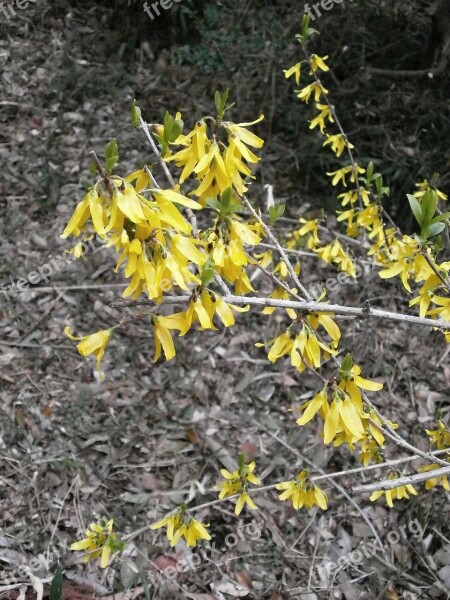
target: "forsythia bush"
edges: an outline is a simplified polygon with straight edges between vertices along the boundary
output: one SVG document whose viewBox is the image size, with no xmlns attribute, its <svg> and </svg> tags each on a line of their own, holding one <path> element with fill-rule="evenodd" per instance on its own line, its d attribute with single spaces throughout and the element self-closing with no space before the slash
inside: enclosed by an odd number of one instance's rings
<svg viewBox="0 0 450 600">
<path fill-rule="evenodd" d="M 363 367 L 354 363 L 350 353 L 343 357 L 339 346 L 341 334 L 336 317 L 347 314 L 376 319 L 402 320 L 439 329 L 450 343 L 450 263 L 438 260 L 450 214 L 441 210 L 447 197 L 426 180 L 407 198 L 421 231 L 419 235 L 403 235 L 382 206 L 390 191 L 372 165 L 359 165 L 353 157 L 354 146 L 347 138 L 320 77 L 329 70 L 326 58 L 308 52 L 308 41 L 314 33 L 305 16 L 298 39 L 303 58 L 285 72 L 286 78 L 294 78 L 298 100 L 315 105 L 309 127 L 323 134 L 323 143 L 338 159 L 347 158 L 335 171 L 328 173 L 332 185 L 340 188 L 337 218 L 343 229 L 337 233 L 322 227 L 320 219 L 303 219 L 281 240 L 272 231 L 273 224 L 282 218 L 284 206 L 273 202 L 268 208 L 268 222 L 246 197 L 263 140 L 249 129 L 263 119 L 263 114 L 250 124 L 229 122 L 228 91 L 215 96 L 216 115 L 202 116 L 186 134 L 180 113 L 165 116 L 163 124 L 146 125 L 135 102 L 132 108 L 132 122 L 146 134 L 168 183 L 162 187 L 147 166 L 122 178 L 113 172 L 119 156 L 114 139 L 105 150 L 105 166 L 93 155 L 100 177 L 74 211 L 61 237 L 75 236 L 81 241 L 71 250 L 79 257 L 82 241 L 96 234 L 118 253 L 116 272 L 122 267 L 129 283 L 122 296 L 149 306 L 137 316 L 151 319 L 155 346 L 154 362 L 163 355 L 168 362 L 175 357 L 174 332 L 184 337 L 195 325 L 201 330 L 235 326 L 235 313 L 261 309 L 266 316 L 277 310 L 286 311 L 286 324 L 266 346 L 268 360 L 273 363 L 287 359 L 299 374 L 306 370 L 317 375 L 317 393 L 303 405 L 296 425 L 303 427 L 316 418 L 322 420 L 324 444 L 347 445 L 350 451 L 357 452 L 364 469 L 372 464 L 384 465 L 385 437 L 430 463 L 416 475 L 404 479 L 399 471 L 390 471 L 385 481 L 375 485 L 370 500 L 385 496 L 387 504 L 417 494 L 413 481 L 425 481 L 426 490 L 441 484 L 448 491 L 450 432 L 443 420 L 426 432 L 440 453 L 423 453 L 409 444 L 397 431 L 398 425 L 383 417 L 365 392 L 378 392 L 384 385 L 363 377 Z M 356 278 L 355 246 L 377 267 L 381 279 L 398 277 L 410 298 L 410 307 L 418 307 L 419 317 L 371 309 L 326 304 L 326 290 L 316 302 L 301 281 L 299 255 L 305 250 L 352 278 Z M 237 516 L 246 507 L 256 511 L 253 493 L 269 489 L 280 490 L 280 501 L 291 500 L 294 509 L 317 507 L 327 510 L 327 496 L 305 469 L 288 481 L 261 487 L 254 461 L 247 465 L 240 455 L 236 471 L 221 470 L 223 481 L 217 485 L 220 500 L 234 500 Z M 208 527 L 192 517 L 187 506 L 183 505 L 151 526 L 153 530 L 164 526 L 172 547 L 183 537 L 189 546 L 210 538 Z M 84 559 L 101 557 L 101 567 L 107 566 L 111 553 L 120 551 L 124 546 L 112 531 L 113 521 L 106 519 L 91 525 L 84 540 L 74 543 L 72 549 L 84 551 Z M 109 329 L 75 338 L 68 326 L 65 330 L 83 356 L 96 355 L 97 369 L 115 329 L 127 323 L 127 319 Z M 272 294 L 265 296 L 257 295 L 249 275 L 257 268 L 272 282 Z M 179 312 L 166 311 L 173 305 L 184 306 Z M 169 166 L 177 170 L 177 179 L 173 178 Z"/>
</svg>

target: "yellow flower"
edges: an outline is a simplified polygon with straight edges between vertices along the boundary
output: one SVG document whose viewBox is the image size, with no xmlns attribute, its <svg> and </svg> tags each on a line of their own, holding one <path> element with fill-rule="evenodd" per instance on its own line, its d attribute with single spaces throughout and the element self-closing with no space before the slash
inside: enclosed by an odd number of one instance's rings
<svg viewBox="0 0 450 600">
<path fill-rule="evenodd" d="M 350 180 L 353 184 L 356 181 L 355 172 L 353 165 L 348 165 L 350 166 L 343 167 L 334 172 L 327 172 L 327 176 L 333 177 L 332 184 L 334 186 L 341 182 L 347 188 L 346 176 L 350 176 Z M 356 172 L 360 174 L 365 173 L 365 169 L 356 164 Z"/>
<path fill-rule="evenodd" d="M 447 195 L 441 191 L 436 188 L 431 186 L 427 180 L 426 180 L 415 185 L 420 189 L 413 193 L 416 198 L 421 199 L 425 194 L 430 193 L 436 195 L 437 199 L 442 199 L 440 200 L 447 201 Z"/>
<path fill-rule="evenodd" d="M 319 126 L 320 132 L 323 133 L 326 125 L 324 120 L 328 119 L 330 123 L 334 123 L 334 119 L 332 115 L 330 107 L 326 104 L 316 103 L 316 108 L 320 111 L 318 115 L 310 122 L 310 129 L 314 129 L 317 126 Z"/>
<path fill-rule="evenodd" d="M 166 517 L 150 526 L 153 530 L 166 526 L 167 530 L 166 534 L 172 548 L 184 537 L 188 547 L 194 547 L 199 539 L 210 540 L 211 537 L 206 528 L 210 526 L 202 523 L 192 518 L 186 511 L 186 506 L 182 505 L 177 512 Z"/>
<path fill-rule="evenodd" d="M 377 443 L 380 447 L 384 447 L 384 443 L 385 439 L 380 427 L 382 427 L 382 423 L 377 415 L 374 410 L 369 409 L 365 405 L 365 409 L 362 415 L 362 418 L 367 437 L 368 436 L 374 438 Z M 394 429 L 398 429 L 398 424 L 394 423 L 388 419 L 385 419 L 386 422 L 390 428 Z M 378 424 L 379 428 L 374 424 Z"/>
<path fill-rule="evenodd" d="M 181 509 L 179 512 L 167 516 L 155 523 L 150 525 L 150 529 L 154 530 L 166 526 L 167 528 L 166 534 L 169 541 L 172 542 L 174 535 L 175 531 L 178 531 L 182 524 L 182 514 Z"/>
<path fill-rule="evenodd" d="M 425 481 L 425 489 L 429 490 L 435 487 L 440 484 L 448 493 L 450 490 L 450 484 L 447 475 L 443 475 L 435 478 L 432 478 Z M 430 464 L 425 466 L 418 469 L 419 472 L 425 472 L 437 469 L 442 468 L 442 465 L 434 464 Z"/>
<path fill-rule="evenodd" d="M 106 521 L 106 519 L 101 519 L 99 522 L 90 524 L 86 532 L 86 538 L 80 541 L 72 543 L 70 549 L 76 551 L 83 550 L 84 554 L 82 558 L 83 562 L 96 559 L 101 555 L 101 568 L 107 568 L 110 558 L 112 552 L 117 552 L 123 549 L 124 545 L 112 530 L 113 526 L 113 519 Z"/>
<path fill-rule="evenodd" d="M 335 264 L 348 275 L 356 279 L 356 267 L 349 254 L 344 249 L 338 240 L 320 248 L 314 249 L 314 250 L 321 259 L 329 264 Z"/>
<path fill-rule="evenodd" d="M 175 144 L 181 144 L 184 148 L 171 156 L 164 159 L 167 161 L 174 161 L 178 167 L 184 167 L 179 180 L 181 184 L 193 173 L 198 164 L 208 152 L 211 144 L 207 136 L 207 127 L 204 121 L 198 121 L 192 131 L 185 136 L 180 136 L 175 142 Z"/>
<path fill-rule="evenodd" d="M 153 314 L 154 329 L 155 337 L 155 354 L 152 362 L 155 363 L 160 357 L 162 348 L 167 361 L 171 360 L 176 354 L 174 344 L 169 329 L 161 322 L 160 318 Z"/>
<path fill-rule="evenodd" d="M 197 543 L 198 540 L 211 540 L 211 537 L 206 528 L 210 526 L 202 523 L 192 518 L 191 518 L 187 524 L 183 524 L 177 532 L 175 532 L 174 536 L 171 542 L 171 546 L 175 546 L 178 542 L 181 537 L 184 537 L 186 541 L 188 547 L 194 547 Z"/>
<path fill-rule="evenodd" d="M 315 240 L 318 244 L 320 241 L 318 235 L 319 221 L 318 219 L 310 220 L 309 221 L 303 218 L 298 219 L 304 225 L 298 231 L 298 236 L 303 236 L 307 234 L 307 233 L 311 233 L 314 237 Z"/>
<path fill-rule="evenodd" d="M 260 138 L 246 128 L 258 123 L 264 119 L 264 114 L 259 115 L 261 116 L 252 122 L 235 124 L 231 122 L 223 122 L 224 127 L 233 137 L 235 143 L 244 158 L 249 162 L 253 162 L 254 161 L 248 159 L 253 157 L 247 153 L 249 152 L 246 146 L 251 146 L 257 148 L 261 148 L 264 144 L 264 140 Z"/>
<path fill-rule="evenodd" d="M 323 144 L 323 146 L 330 145 L 332 150 L 336 155 L 338 157 L 340 157 L 345 149 L 348 148 L 353 149 L 354 147 L 346 138 L 346 137 L 341 134 L 332 135 L 326 134 L 327 139 Z"/>
<path fill-rule="evenodd" d="M 161 326 L 171 330 L 177 328 L 180 332 L 180 336 L 184 336 L 190 329 L 194 323 L 198 322 L 202 329 L 206 329 L 217 330 L 213 323 L 213 318 L 216 313 L 226 328 L 235 325 L 235 320 L 232 310 L 242 313 L 251 310 L 249 305 L 242 307 L 227 303 L 220 297 L 206 290 L 202 290 L 200 293 L 196 290 L 193 295 L 185 312 L 175 313 L 166 317 L 162 317 L 158 316 L 158 320 Z"/>
<path fill-rule="evenodd" d="M 428 311 L 428 315 L 433 316 L 438 315 L 442 320 L 446 321 L 450 321 L 450 298 L 435 296 L 433 296 L 432 301 L 435 304 L 439 306 L 439 308 L 435 308 Z"/>
<path fill-rule="evenodd" d="M 326 388 L 324 388 L 311 400 L 305 403 L 302 407 L 304 411 L 301 417 L 296 421 L 299 426 L 303 426 L 310 422 L 319 411 L 321 411 L 323 419 L 327 413 L 329 409 L 328 400 L 328 393 Z"/>
<path fill-rule="evenodd" d="M 313 82 L 297 92 L 297 96 L 302 102 L 308 103 L 312 94 L 314 94 L 314 100 L 317 104 L 320 99 L 322 94 L 328 94 L 328 90 L 322 85 L 318 82 Z"/>
<path fill-rule="evenodd" d="M 352 444 L 361 439 L 364 435 L 364 427 L 362 421 L 362 412 L 359 407 L 354 404 L 350 396 L 346 396 L 342 399 L 337 393 L 330 406 L 325 418 L 324 429 L 324 443 L 328 444 L 335 438 L 338 433 L 345 432 L 347 441 Z"/>
<path fill-rule="evenodd" d="M 390 256 L 388 260 L 383 260 L 383 269 L 379 272 L 379 276 L 384 279 L 390 278 L 399 275 L 406 290 L 412 292 L 409 282 L 409 277 L 419 271 L 422 267 L 422 257 L 419 255 L 420 249 L 418 242 L 409 236 L 403 236 L 402 240 L 397 240 L 390 246 Z"/>
<path fill-rule="evenodd" d="M 295 81 L 297 85 L 300 83 L 301 69 L 301 65 L 302 64 L 298 63 L 287 70 L 283 70 L 284 75 L 287 80 L 289 78 L 293 75 L 295 75 Z"/>
<path fill-rule="evenodd" d="M 261 237 L 256 234 L 249 225 L 233 219 L 230 225 L 231 233 L 234 238 L 238 238 L 242 243 L 253 246 L 259 244 Z"/>
<path fill-rule="evenodd" d="M 362 440 L 360 440 L 361 446 L 361 451 L 359 455 L 359 460 L 367 467 L 371 463 L 382 463 L 384 459 L 377 442 L 370 433 L 366 434 Z"/>
<path fill-rule="evenodd" d="M 279 490 L 284 490 L 282 494 L 278 497 L 282 501 L 290 499 L 295 510 L 305 507 L 309 509 L 316 505 L 323 510 L 327 510 L 327 497 L 325 493 L 309 479 L 309 474 L 307 470 L 302 470 L 297 476 L 295 480 L 280 483 L 275 487 Z"/>
<path fill-rule="evenodd" d="M 277 287 L 268 297 L 274 299 L 291 300 L 291 295 L 283 288 Z M 286 311 L 290 318 L 293 320 L 297 318 L 297 314 L 295 310 L 291 308 L 287 308 Z M 267 307 L 263 309 L 262 314 L 271 315 L 276 309 L 276 307 Z M 295 294 L 297 293 L 297 289 L 294 288 L 290 291 Z"/>
<path fill-rule="evenodd" d="M 395 276 L 400 275 L 401 280 L 406 290 L 411 293 L 412 291 L 409 282 L 409 277 L 411 273 L 415 270 L 415 263 L 414 258 L 403 258 L 398 261 L 386 266 L 384 270 L 379 271 L 379 277 L 385 279 L 390 278 Z"/>
<path fill-rule="evenodd" d="M 419 304 L 419 315 L 421 318 L 425 317 L 429 308 L 431 302 L 432 302 L 434 295 L 432 290 L 425 290 L 416 297 L 409 302 L 409 306 L 413 306 Z"/>
<path fill-rule="evenodd" d="M 344 207 L 348 205 L 348 204 L 352 205 L 356 203 L 358 200 L 358 194 L 357 190 L 350 190 L 348 191 L 338 195 L 338 197 L 341 201 L 342 208 L 343 207 Z"/>
<path fill-rule="evenodd" d="M 235 509 L 235 514 L 238 515 L 241 513 L 246 503 L 250 509 L 255 510 L 257 509 L 257 507 L 247 492 L 243 492 L 239 497 L 237 501 Z"/>
<path fill-rule="evenodd" d="M 334 315 L 331 313 L 322 313 L 319 312 L 315 313 L 310 313 L 306 318 L 306 319 L 316 331 L 321 325 L 326 331 L 330 337 L 336 347 L 342 335 L 338 326 L 332 318 Z"/>
<path fill-rule="evenodd" d="M 375 501 L 385 494 L 387 505 L 392 509 L 394 500 L 409 499 L 409 494 L 418 495 L 418 494 L 414 487 L 410 484 L 406 484 L 392 489 L 384 490 L 380 490 L 373 492 L 370 498 L 371 501 Z M 399 475 L 396 473 L 391 473 L 387 479 L 397 479 Z"/>
<path fill-rule="evenodd" d="M 104 354 L 106 347 L 110 340 L 113 332 L 113 328 L 106 330 L 101 330 L 95 333 L 86 336 L 78 337 L 72 335 L 70 326 L 66 326 L 64 332 L 71 340 L 82 340 L 77 346 L 78 352 L 84 357 L 93 354 L 97 359 L 97 369 L 103 381 L 104 376 L 100 369 L 100 364 Z"/>
<path fill-rule="evenodd" d="M 235 507 L 235 514 L 239 515 L 246 503 L 252 510 L 257 508 L 248 493 L 248 484 L 260 485 L 261 481 L 254 475 L 256 464 L 254 461 L 248 464 L 244 463 L 240 456 L 240 464 L 238 469 L 232 473 L 225 469 L 221 469 L 221 474 L 224 480 L 216 485 L 216 489 L 220 490 L 219 499 L 221 499 L 240 494 Z"/>
<path fill-rule="evenodd" d="M 434 430 L 425 430 L 430 437 L 431 442 L 436 445 L 437 449 L 445 449 L 450 448 L 450 431 L 443 421 L 439 419 L 438 424 L 438 428 Z"/>
<path fill-rule="evenodd" d="M 104 235 L 104 230 L 106 219 L 102 203 L 102 199 L 97 190 L 95 185 L 77 206 L 66 227 L 60 237 L 64 239 L 71 235 L 78 236 L 82 227 L 86 224 L 87 220 L 91 217 L 96 231 L 102 238 Z"/>
<path fill-rule="evenodd" d="M 312 54 L 310 58 L 310 63 L 311 69 L 310 74 L 314 73 L 315 72 L 319 69 L 325 72 L 330 70 L 329 69 L 329 68 L 324 61 L 328 59 L 328 55 L 324 56 L 323 58 L 319 56 L 316 54 Z"/>
</svg>

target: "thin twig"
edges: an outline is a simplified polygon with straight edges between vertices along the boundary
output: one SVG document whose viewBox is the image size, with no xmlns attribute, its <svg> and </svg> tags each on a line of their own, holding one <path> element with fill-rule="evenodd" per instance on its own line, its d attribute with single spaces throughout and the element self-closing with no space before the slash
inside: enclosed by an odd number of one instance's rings
<svg viewBox="0 0 450 600">
<path fill-rule="evenodd" d="M 112 199 L 114 194 L 113 188 L 111 182 L 94 150 L 89 153 L 89 154 L 89 155 L 94 163 L 101 177 L 107 188 Z"/>
<path fill-rule="evenodd" d="M 231 294 L 222 298 L 227 302 L 240 305 L 248 305 L 281 308 L 290 308 L 310 312 L 332 313 L 342 315 L 349 315 L 364 318 L 373 318 L 393 321 L 432 327 L 443 330 L 450 330 L 450 323 L 445 321 L 426 318 L 422 318 L 411 315 L 387 311 L 370 307 L 361 308 L 310 301 L 285 300 L 281 299 L 250 296 L 238 296 Z M 181 295 L 179 296 L 170 296 L 164 297 L 160 305 L 169 304 L 175 304 L 190 301 L 191 295 Z M 121 307 L 132 306 L 136 304 L 124 303 L 114 303 L 114 307 Z M 139 304 L 146 305 L 154 305 L 155 303 L 149 299 L 145 301 L 138 301 Z"/>
<path fill-rule="evenodd" d="M 353 488 L 353 492 L 357 493 L 378 491 L 379 490 L 390 490 L 401 486 L 417 484 L 432 479 L 443 477 L 450 474 L 450 466 L 436 469 L 413 475 L 405 476 L 394 479 L 388 479 L 371 484 L 358 486 Z"/>
<path fill-rule="evenodd" d="M 235 191 L 238 196 L 244 203 L 253 216 L 262 226 L 266 234 L 275 246 L 281 257 L 285 263 L 288 270 L 299 291 L 301 291 L 306 299 L 311 299 L 311 296 L 306 288 L 301 283 L 286 253 L 274 235 L 270 228 L 256 211 L 244 194 L 241 197 L 236 190 Z"/>
</svg>

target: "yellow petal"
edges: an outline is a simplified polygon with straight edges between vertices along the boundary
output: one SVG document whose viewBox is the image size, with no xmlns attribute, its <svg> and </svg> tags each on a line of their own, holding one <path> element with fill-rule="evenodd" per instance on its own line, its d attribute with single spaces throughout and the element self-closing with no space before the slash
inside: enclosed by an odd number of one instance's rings
<svg viewBox="0 0 450 600">
<path fill-rule="evenodd" d="M 324 430 L 324 443 L 327 444 L 331 442 L 334 438 L 337 432 L 339 425 L 339 407 L 337 401 L 334 400 L 331 404 L 330 408 L 327 414 L 325 419 Z"/>
<path fill-rule="evenodd" d="M 176 354 L 176 353 L 172 337 L 168 329 L 159 323 L 156 323 L 155 328 L 155 333 L 161 344 L 167 361 L 171 360 Z"/>
<path fill-rule="evenodd" d="M 103 548 L 101 556 L 101 568 L 106 568 L 108 565 L 111 553 L 111 548 L 109 544 L 106 544 Z"/>
<path fill-rule="evenodd" d="M 323 390 L 310 401 L 302 416 L 296 421 L 299 426 L 304 426 L 313 419 L 317 412 L 321 409 L 324 398 L 327 399 L 327 393 Z"/>
<path fill-rule="evenodd" d="M 191 209 L 201 209 L 202 207 L 199 203 L 195 201 L 188 198 L 187 197 L 172 190 L 161 190 L 152 190 L 153 195 L 157 197 L 161 197 L 170 202 L 176 203 Z"/>
</svg>

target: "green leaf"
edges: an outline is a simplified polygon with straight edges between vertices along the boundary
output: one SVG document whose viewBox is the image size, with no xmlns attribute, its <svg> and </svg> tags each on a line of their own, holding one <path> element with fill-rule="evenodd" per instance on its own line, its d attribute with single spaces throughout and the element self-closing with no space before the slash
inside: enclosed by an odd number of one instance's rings
<svg viewBox="0 0 450 600">
<path fill-rule="evenodd" d="M 61 568 L 58 562 L 51 582 L 49 596 L 49 600 L 61 600 L 62 594 L 63 580 L 63 576 Z"/>
<path fill-rule="evenodd" d="M 171 138 L 173 129 L 173 124 L 174 122 L 170 114 L 166 111 L 163 124 L 164 126 L 164 141 L 169 142 Z"/>
<path fill-rule="evenodd" d="M 370 185 L 370 181 L 371 183 L 374 167 L 374 165 L 372 161 L 368 164 L 366 172 L 367 181 Z"/>
<path fill-rule="evenodd" d="M 347 379 L 353 366 L 353 361 L 352 356 L 348 353 L 344 358 L 341 363 L 339 370 L 339 377 L 342 379 Z"/>
<path fill-rule="evenodd" d="M 231 187 L 227 187 L 222 193 L 221 198 L 221 204 L 224 208 L 228 208 L 232 200 L 233 196 L 233 191 Z"/>
<path fill-rule="evenodd" d="M 440 234 L 445 228 L 445 224 L 443 223 L 434 223 L 429 226 L 428 231 L 428 237 L 433 237 Z"/>
<path fill-rule="evenodd" d="M 238 461 L 239 471 L 242 471 L 246 465 L 245 460 L 245 455 L 242 453 L 241 452 L 238 456 Z"/>
<path fill-rule="evenodd" d="M 230 89 L 226 88 L 222 95 L 217 90 L 215 93 L 215 105 L 217 112 L 218 119 L 222 119 L 225 112 L 227 110 L 234 105 L 234 103 L 226 108 L 226 104 L 229 96 L 229 90 Z"/>
<path fill-rule="evenodd" d="M 139 107 L 136 104 L 136 100 L 134 99 L 132 103 L 131 110 L 131 117 L 132 123 L 134 127 L 138 128 L 140 124 L 141 111 Z"/>
<path fill-rule="evenodd" d="M 215 105 L 217 113 L 218 114 L 219 114 L 221 106 L 221 96 L 218 90 L 215 93 Z"/>
<path fill-rule="evenodd" d="M 224 111 L 224 113 L 228 111 L 235 106 L 236 103 L 234 102 L 231 103 L 225 106 Z"/>
<path fill-rule="evenodd" d="M 381 197 L 381 192 L 383 185 L 383 180 L 381 174 L 379 178 L 378 176 L 375 180 L 375 186 L 379 197 L 380 195 Z"/>
<path fill-rule="evenodd" d="M 213 281 L 215 273 L 214 264 L 214 262 L 209 258 L 206 262 L 200 274 L 200 278 L 204 286 L 207 285 Z"/>
<path fill-rule="evenodd" d="M 118 163 L 119 159 L 118 146 L 115 138 L 109 142 L 105 148 L 105 152 L 104 152 L 106 164 L 105 166 L 108 173 L 112 172 L 112 171 Z"/>
<path fill-rule="evenodd" d="M 437 203 L 436 197 L 434 193 L 427 192 L 423 197 L 421 202 L 422 208 L 422 224 L 421 222 L 422 227 L 428 226 L 431 222 L 434 216 L 436 211 Z"/>
<path fill-rule="evenodd" d="M 278 203 L 273 206 L 269 208 L 270 224 L 272 225 L 284 214 L 285 210 L 285 205 L 281 203 Z"/>
<path fill-rule="evenodd" d="M 238 213 L 242 211 L 242 205 L 236 203 L 232 203 L 228 206 L 227 213 L 228 214 L 233 214 Z"/>
<path fill-rule="evenodd" d="M 218 200 L 210 198 L 209 197 L 206 201 L 206 205 L 208 206 L 217 212 L 220 213 L 222 208 L 220 203 Z"/>
<path fill-rule="evenodd" d="M 446 220 L 450 218 L 450 212 L 445 212 L 447 213 L 442 213 L 442 214 L 437 216 L 432 219 L 431 224 Z"/>
<path fill-rule="evenodd" d="M 178 137 L 182 133 L 184 125 L 184 121 L 181 119 L 176 119 L 175 121 L 174 119 L 173 134 L 173 139 L 171 139 L 171 142 L 175 142 Z"/>
<path fill-rule="evenodd" d="M 420 226 L 422 226 L 422 206 L 418 199 L 414 196 L 410 194 L 406 194 L 412 211 L 416 219 Z"/>
<path fill-rule="evenodd" d="M 228 89 L 227 87 L 222 96 L 222 108 L 224 108 L 228 100 L 229 94 L 229 87 Z"/>
</svg>

